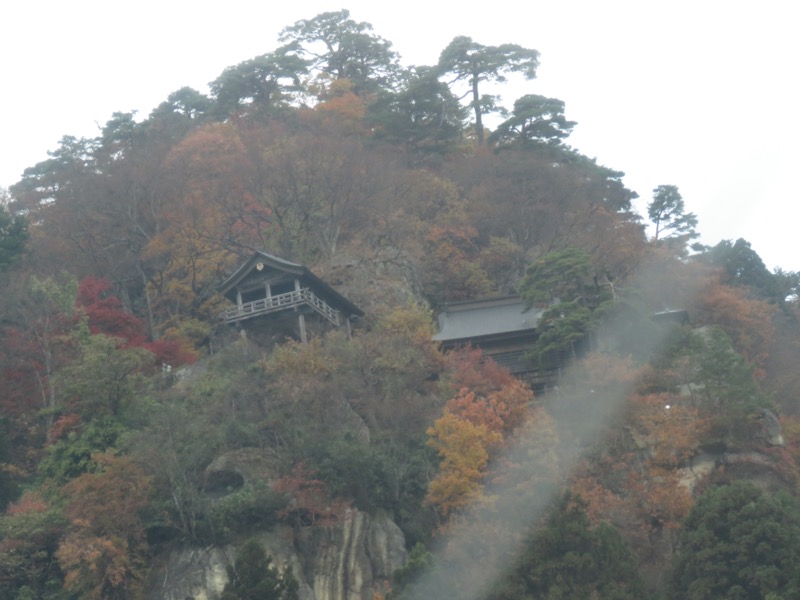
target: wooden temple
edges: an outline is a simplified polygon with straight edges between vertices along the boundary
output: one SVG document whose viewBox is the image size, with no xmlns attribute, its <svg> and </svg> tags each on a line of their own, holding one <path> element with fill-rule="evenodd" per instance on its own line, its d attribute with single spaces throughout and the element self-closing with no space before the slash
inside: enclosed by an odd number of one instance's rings
<svg viewBox="0 0 800 600">
<path fill-rule="evenodd" d="M 438 317 L 440 331 L 432 337 L 436 341 L 441 342 L 443 350 L 469 346 L 480 348 L 483 354 L 509 370 L 511 374 L 528 382 L 535 391 L 541 392 L 554 383 L 568 360 L 568 356 L 554 356 L 545 361 L 534 360 L 528 355 L 539 334 L 537 327 L 542 310 L 534 308 L 527 310 L 523 299 L 518 296 L 503 297 L 450 303 Z"/>
<path fill-rule="evenodd" d="M 296 336 L 305 344 L 308 340 L 308 330 L 309 320 L 320 321 L 329 327 L 344 328 L 350 336 L 352 318 L 364 316 L 363 311 L 302 265 L 290 262 L 262 251 L 257 251 L 218 287 L 218 291 L 234 305 L 223 313 L 224 319 L 229 325 L 257 319 L 261 321 L 270 320 L 277 324 L 289 320 L 296 324 Z"/>
</svg>

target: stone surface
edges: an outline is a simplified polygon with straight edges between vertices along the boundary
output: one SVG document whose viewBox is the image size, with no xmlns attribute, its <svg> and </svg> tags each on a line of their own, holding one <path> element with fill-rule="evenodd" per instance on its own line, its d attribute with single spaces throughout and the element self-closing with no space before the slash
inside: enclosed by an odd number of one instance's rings
<svg viewBox="0 0 800 600">
<path fill-rule="evenodd" d="M 281 526 L 255 535 L 280 570 L 290 568 L 300 584 L 300 600 L 373 600 L 376 593 L 386 593 L 392 572 L 405 564 L 407 556 L 402 532 L 385 512 L 372 515 L 351 508 L 338 524 L 326 527 L 310 527 L 295 529 L 288 526 Z M 149 580 L 147 598 L 154 600 L 212 600 L 219 598 L 227 580 L 226 567 L 235 561 L 235 549 L 231 546 L 213 548 L 185 548 L 171 552 L 161 570 Z"/>
<path fill-rule="evenodd" d="M 172 552 L 158 577 L 151 579 L 146 596 L 153 600 L 214 600 L 219 598 L 228 580 L 226 567 L 233 562 L 234 552 L 232 547 L 215 547 L 211 548 L 186 548 Z"/>
<path fill-rule="evenodd" d="M 782 434 L 782 427 L 776 414 L 767 409 L 762 409 L 759 421 L 760 426 L 759 437 L 766 445 L 782 447 L 786 444 Z"/>
</svg>

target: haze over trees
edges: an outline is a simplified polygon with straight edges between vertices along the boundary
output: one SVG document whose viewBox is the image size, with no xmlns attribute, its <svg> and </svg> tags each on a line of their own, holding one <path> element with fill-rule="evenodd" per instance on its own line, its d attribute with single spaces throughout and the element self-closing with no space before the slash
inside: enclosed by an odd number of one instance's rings
<svg viewBox="0 0 800 600">
<path fill-rule="evenodd" d="M 203 91 L 179 88 L 147 115 L 117 112 L 91 140 L 65 135 L 48 160 L 29 167 L 0 204 L 0 599 L 138 598 L 172 546 L 234 545 L 239 551 L 223 596 L 295 598 L 301 574 L 280 568 L 251 537 L 281 525 L 298 540 L 316 528 L 336 527 L 353 510 L 389 515 L 403 532 L 411 558 L 379 592 L 395 598 L 450 597 L 527 598 L 793 597 L 800 572 L 794 541 L 800 434 L 797 273 L 769 271 L 747 240 L 723 240 L 713 247 L 692 246 L 700 225 L 674 184 L 656 187 L 645 217 L 636 214 L 622 173 L 570 148 L 569 106 L 535 92 L 539 52 L 510 43 L 490 47 L 460 35 L 444 48 L 436 65 L 404 65 L 390 42 L 342 9 L 288 25 L 272 50 L 227 68 Z M 315 332 L 308 344 L 266 337 L 245 340 L 218 319 L 227 302 L 216 288 L 254 248 L 306 265 L 366 311 L 351 338 L 340 332 Z M 518 294 L 541 313 L 539 339 L 526 353 L 544 366 L 556 354 L 572 363 L 551 393 L 538 395 L 472 347 L 443 354 L 432 341 L 434 312 L 458 300 Z M 484 88 L 514 76 L 529 81 L 530 91 L 506 107 Z M 250 459 L 248 475 L 216 480 L 211 474 L 221 457 Z M 693 468 L 711 455 L 712 466 L 704 479 Z M 736 480 L 755 479 L 759 490 Z"/>
</svg>

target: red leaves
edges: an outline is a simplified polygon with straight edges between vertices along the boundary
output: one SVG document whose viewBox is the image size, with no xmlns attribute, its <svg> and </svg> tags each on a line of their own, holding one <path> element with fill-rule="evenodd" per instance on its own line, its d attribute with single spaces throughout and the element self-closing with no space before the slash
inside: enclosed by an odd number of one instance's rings
<svg viewBox="0 0 800 600">
<path fill-rule="evenodd" d="M 510 384 L 514 381 L 509 371 L 499 366 L 491 359 L 484 360 L 483 352 L 478 348 L 467 347 L 449 352 L 446 356 L 447 366 L 451 372 L 454 383 L 457 387 L 466 387 L 478 393 L 483 394 Z"/>
<path fill-rule="evenodd" d="M 17 502 L 13 503 L 7 508 L 6 513 L 9 516 L 15 516 L 24 515 L 30 513 L 44 513 L 48 508 L 47 504 L 36 494 L 32 492 L 25 492 L 21 498 Z"/>
<path fill-rule="evenodd" d="M 437 450 L 442 459 L 439 472 L 430 484 L 426 502 L 437 506 L 445 516 L 480 496 L 491 453 L 502 445 L 506 437 L 527 418 L 529 403 L 533 396 L 529 388 L 490 360 L 483 360 L 480 350 L 467 349 L 450 353 L 448 357 L 454 382 L 461 385 L 454 397 L 446 403 L 444 414 L 428 431 L 429 445 Z"/>
<path fill-rule="evenodd" d="M 140 319 L 125 311 L 120 300 L 109 292 L 111 285 L 107 280 L 88 277 L 80 282 L 75 306 L 82 308 L 88 319 L 89 330 L 93 334 L 99 333 L 121 338 L 126 341 L 126 347 L 142 347 L 146 341 L 147 337 L 145 325 Z"/>
<path fill-rule="evenodd" d="M 293 519 L 303 525 L 311 525 L 326 526 L 336 524 L 342 517 L 350 504 L 342 500 L 330 498 L 324 483 L 320 480 L 314 478 L 315 472 L 307 467 L 304 463 L 299 463 L 293 467 L 292 471 L 275 482 L 273 489 L 278 492 L 286 495 L 290 498 L 289 505 L 277 512 L 280 517 Z"/>
<path fill-rule="evenodd" d="M 70 413 L 62 416 L 57 419 L 50 428 L 47 435 L 48 445 L 56 442 L 62 437 L 78 427 L 81 423 L 81 419 L 79 415 L 74 413 Z"/>
<path fill-rule="evenodd" d="M 110 294 L 111 285 L 108 281 L 87 276 L 79 285 L 76 306 L 82 309 L 87 317 L 89 329 L 92 334 L 104 334 L 121 339 L 121 348 L 143 348 L 155 355 L 155 365 L 167 364 L 174 367 L 195 362 L 195 356 L 191 350 L 177 340 L 162 340 L 148 341 L 147 329 L 143 321 L 125 310 L 119 298 Z"/>
</svg>

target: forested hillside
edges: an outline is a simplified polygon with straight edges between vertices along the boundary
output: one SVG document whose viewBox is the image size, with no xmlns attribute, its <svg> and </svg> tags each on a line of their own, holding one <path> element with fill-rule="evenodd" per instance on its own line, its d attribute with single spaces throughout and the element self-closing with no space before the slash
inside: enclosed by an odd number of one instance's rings
<svg viewBox="0 0 800 600">
<path fill-rule="evenodd" d="M 91 139 L 65 136 L 47 161 L 29 167 L 0 203 L 0 510 L 0 599 L 172 598 L 163 587 L 177 551 L 223 548 L 229 572 L 201 592 L 209 598 L 303 598 L 637 599 L 800 598 L 800 506 L 797 495 L 800 430 L 800 334 L 797 273 L 769 271 L 746 240 L 723 240 L 712 247 L 695 244 L 700 225 L 673 183 L 648 190 L 647 216 L 635 213 L 621 173 L 568 146 L 573 123 L 563 102 L 536 94 L 537 50 L 514 45 L 485 46 L 467 36 L 453 39 L 434 66 L 404 66 L 389 42 L 342 10 L 286 26 L 275 50 L 225 69 L 204 92 L 179 88 L 147 116 L 119 112 Z M 256 249 L 306 266 L 365 311 L 352 332 L 316 330 L 307 344 L 288 338 L 242 335 L 219 317 L 229 303 L 216 289 Z M 571 358 L 557 385 L 539 395 L 471 347 L 445 353 L 432 340 L 437 312 L 454 301 L 513 294 L 542 312 L 531 360 L 559 353 Z M 319 552 L 354 522 L 378 524 L 403 542 L 379 570 L 375 550 L 364 587 L 321 593 Z M 508 80 L 525 81 L 532 92 L 505 106 L 483 88 Z M 271 532 L 299 558 L 281 559 L 262 542 Z"/>
</svg>

